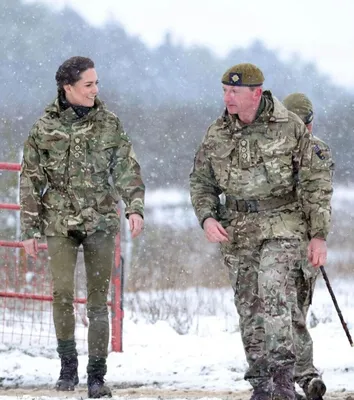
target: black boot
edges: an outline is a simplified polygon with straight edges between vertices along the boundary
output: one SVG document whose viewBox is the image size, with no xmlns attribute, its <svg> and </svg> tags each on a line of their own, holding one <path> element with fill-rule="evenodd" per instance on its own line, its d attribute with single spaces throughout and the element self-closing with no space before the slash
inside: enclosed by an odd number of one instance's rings
<svg viewBox="0 0 354 400">
<path fill-rule="evenodd" d="M 306 400 L 306 397 L 305 397 L 297 392 L 295 393 L 296 399 L 297 400 Z"/>
<path fill-rule="evenodd" d="M 293 372 L 293 368 L 284 368 L 275 372 L 273 376 L 273 385 L 274 383 L 273 392 L 273 400 L 296 400 L 296 395 L 294 381 Z"/>
<path fill-rule="evenodd" d="M 55 386 L 56 390 L 61 391 L 73 391 L 75 387 L 79 382 L 78 373 L 78 362 L 77 355 L 72 355 L 70 356 L 61 356 L 61 369 L 59 378 Z"/>
<path fill-rule="evenodd" d="M 326 386 L 323 381 L 320 377 L 315 377 L 305 382 L 303 389 L 304 392 L 307 400 L 323 400 L 323 397 L 326 392 Z"/>
<path fill-rule="evenodd" d="M 112 397 L 112 394 L 110 388 L 104 384 L 104 378 L 107 369 L 106 364 L 106 359 L 102 358 L 89 357 L 89 361 L 87 369 L 88 377 L 87 383 L 88 387 L 88 398 L 95 398 Z"/>
<path fill-rule="evenodd" d="M 98 375 L 94 376 L 89 374 L 88 379 L 88 398 L 95 398 L 112 397 L 112 394 L 110 388 L 106 385 L 104 383 L 104 379 L 103 375 Z"/>
<path fill-rule="evenodd" d="M 269 378 L 261 378 L 257 379 L 253 379 L 249 381 L 253 387 L 253 393 L 250 400 L 271 400 L 272 398 L 272 388 L 271 379 Z"/>
</svg>

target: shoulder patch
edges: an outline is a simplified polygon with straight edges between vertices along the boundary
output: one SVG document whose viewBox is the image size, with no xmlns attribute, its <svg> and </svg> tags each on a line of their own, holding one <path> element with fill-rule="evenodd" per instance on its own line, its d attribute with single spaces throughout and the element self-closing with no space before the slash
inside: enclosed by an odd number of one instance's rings
<svg viewBox="0 0 354 400">
<path fill-rule="evenodd" d="M 319 158 L 321 160 L 325 160 L 326 158 L 322 150 L 319 146 L 320 145 L 316 144 L 313 147 L 313 149 L 315 153 Z"/>
</svg>

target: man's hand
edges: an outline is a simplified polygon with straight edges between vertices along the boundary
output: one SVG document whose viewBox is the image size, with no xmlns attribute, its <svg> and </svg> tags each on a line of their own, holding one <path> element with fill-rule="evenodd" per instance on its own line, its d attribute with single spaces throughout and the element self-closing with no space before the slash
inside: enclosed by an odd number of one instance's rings
<svg viewBox="0 0 354 400">
<path fill-rule="evenodd" d="M 33 258 L 37 258 L 38 248 L 38 243 L 37 239 L 32 238 L 34 239 L 29 239 L 22 242 L 23 244 L 23 246 L 27 255 L 33 257 Z"/>
<path fill-rule="evenodd" d="M 325 240 L 324 239 L 316 238 L 312 238 L 308 246 L 308 259 L 311 264 L 315 267 L 321 267 L 319 266 L 325 265 L 327 258 L 327 245 Z"/>
<path fill-rule="evenodd" d="M 139 235 L 143 229 L 144 225 L 144 221 L 140 214 L 139 214 L 134 213 L 129 215 L 129 223 L 131 234 L 133 239 Z"/>
<path fill-rule="evenodd" d="M 229 241 L 227 232 L 226 231 L 218 221 L 211 217 L 209 217 L 204 221 L 203 226 L 203 227 L 207 240 L 212 243 L 225 242 Z"/>
</svg>

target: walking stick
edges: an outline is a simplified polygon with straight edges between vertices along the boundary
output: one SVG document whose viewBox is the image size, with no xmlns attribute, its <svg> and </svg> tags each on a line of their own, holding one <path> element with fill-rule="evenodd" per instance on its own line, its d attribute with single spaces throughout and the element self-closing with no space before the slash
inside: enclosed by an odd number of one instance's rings
<svg viewBox="0 0 354 400">
<path fill-rule="evenodd" d="M 336 310 L 340 320 L 343 328 L 345 332 L 351 346 L 354 347 L 353 341 L 346 323 L 344 320 L 343 316 L 339 307 L 335 296 L 329 281 L 328 277 L 324 268 L 324 266 L 320 266 L 320 269 L 332 299 Z"/>
</svg>

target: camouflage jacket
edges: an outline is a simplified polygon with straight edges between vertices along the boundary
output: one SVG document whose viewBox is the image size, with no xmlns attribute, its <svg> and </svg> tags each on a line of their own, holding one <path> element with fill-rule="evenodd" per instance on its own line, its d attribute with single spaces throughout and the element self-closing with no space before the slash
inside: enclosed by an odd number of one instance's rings
<svg viewBox="0 0 354 400">
<path fill-rule="evenodd" d="M 299 117 L 288 110 L 267 90 L 263 95 L 266 104 L 264 110 L 252 124 L 244 125 L 234 116 L 228 116 L 227 111 L 210 126 L 196 154 L 194 164 L 190 176 L 190 188 L 192 204 L 201 226 L 206 218 L 212 217 L 220 221 L 227 230 L 231 241 L 240 246 L 250 246 L 263 240 L 275 238 L 296 238 L 302 240 L 314 237 L 326 238 L 329 231 L 331 207 L 333 164 L 329 148 L 312 137 Z M 240 212 L 221 204 L 220 195 L 241 200 L 261 200 L 265 201 L 284 198 L 293 192 L 295 198 L 293 202 L 261 212 Z"/>
<path fill-rule="evenodd" d="M 86 116 L 79 118 L 71 107 L 61 111 L 58 98 L 46 108 L 45 113 L 34 125 L 24 146 L 24 150 L 20 182 L 21 226 L 23 240 L 34 237 L 41 233 L 50 236 L 67 236 L 69 230 L 79 230 L 91 234 L 98 230 L 117 231 L 119 227 L 119 217 L 116 210 L 116 204 L 121 195 L 126 205 L 126 215 L 137 213 L 143 216 L 145 188 L 140 173 L 140 167 L 137 161 L 130 141 L 119 120 L 113 113 L 109 112 L 100 100 L 96 98 L 95 105 Z"/>
</svg>

